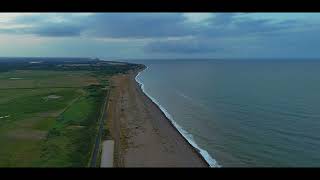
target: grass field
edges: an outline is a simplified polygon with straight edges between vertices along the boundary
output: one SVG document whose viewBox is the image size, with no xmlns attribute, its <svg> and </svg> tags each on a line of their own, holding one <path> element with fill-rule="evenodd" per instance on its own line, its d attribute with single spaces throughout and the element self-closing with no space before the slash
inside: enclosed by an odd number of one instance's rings
<svg viewBox="0 0 320 180">
<path fill-rule="evenodd" d="M 108 80 L 107 76 L 102 77 L 93 75 L 87 71 L 51 71 L 29 70 L 18 70 L 0 73 L 0 167 L 82 167 L 87 165 L 89 160 L 96 132 L 100 106 L 108 88 L 104 87 L 108 85 Z"/>
</svg>

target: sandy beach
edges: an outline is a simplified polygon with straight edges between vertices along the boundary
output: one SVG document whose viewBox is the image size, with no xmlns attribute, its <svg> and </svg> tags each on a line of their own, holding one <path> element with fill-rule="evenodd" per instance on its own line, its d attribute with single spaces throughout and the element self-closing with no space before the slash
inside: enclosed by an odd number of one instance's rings
<svg viewBox="0 0 320 180">
<path fill-rule="evenodd" d="M 208 167 L 208 165 L 205 161 L 187 141 L 182 136 L 172 125 L 162 112 L 142 91 L 139 85 L 134 79 L 138 72 L 130 72 L 129 74 L 112 76 L 111 83 L 112 89 L 110 95 L 108 109 L 108 119 L 107 123 L 112 137 L 115 141 L 114 167 Z"/>
</svg>

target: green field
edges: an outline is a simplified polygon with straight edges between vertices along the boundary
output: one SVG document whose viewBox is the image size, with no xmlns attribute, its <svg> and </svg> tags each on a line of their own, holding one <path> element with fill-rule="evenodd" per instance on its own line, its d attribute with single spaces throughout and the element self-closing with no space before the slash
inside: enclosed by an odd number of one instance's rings
<svg viewBox="0 0 320 180">
<path fill-rule="evenodd" d="M 107 90 L 108 80 L 107 76 L 97 76 L 88 71 L 53 71 L 31 70 L 18 70 L 0 73 L 0 167 L 83 167 L 87 166 L 90 158 L 97 130 L 99 111 Z"/>
</svg>

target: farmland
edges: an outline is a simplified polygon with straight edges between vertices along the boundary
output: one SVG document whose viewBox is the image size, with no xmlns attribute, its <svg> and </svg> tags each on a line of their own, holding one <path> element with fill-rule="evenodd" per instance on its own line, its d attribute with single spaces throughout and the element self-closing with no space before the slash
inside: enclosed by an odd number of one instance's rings
<svg viewBox="0 0 320 180">
<path fill-rule="evenodd" d="M 73 69 L 46 68 L 46 67 L 33 69 L 33 66 L 29 66 L 0 72 L 0 141 L 1 145 L 0 152 L 0 167 L 84 167 L 88 165 L 91 155 L 98 128 L 98 119 L 100 112 L 101 106 L 109 88 L 108 83 L 108 78 L 115 73 L 112 67 L 109 67 L 109 71 L 98 69 L 93 70 L 89 68 Z"/>
</svg>

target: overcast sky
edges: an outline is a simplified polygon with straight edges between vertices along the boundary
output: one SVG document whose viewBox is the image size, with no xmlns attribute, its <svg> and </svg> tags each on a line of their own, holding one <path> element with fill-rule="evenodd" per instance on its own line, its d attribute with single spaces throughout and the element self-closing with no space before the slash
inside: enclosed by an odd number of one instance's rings
<svg viewBox="0 0 320 180">
<path fill-rule="evenodd" d="M 115 58 L 214 58 L 320 58 L 320 13 L 189 13 L 31 13 L 0 13 L 0 56 L 14 56 L 18 57 L 25 56 L 86 57 Z"/>
</svg>

